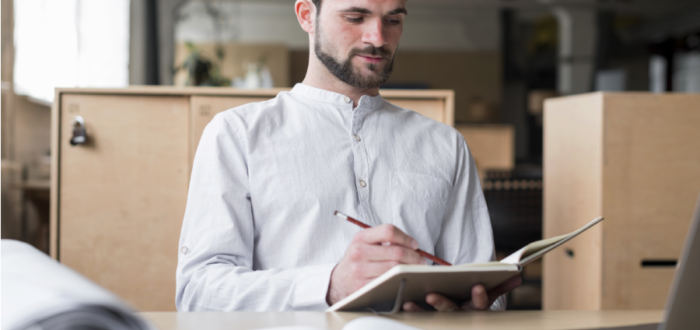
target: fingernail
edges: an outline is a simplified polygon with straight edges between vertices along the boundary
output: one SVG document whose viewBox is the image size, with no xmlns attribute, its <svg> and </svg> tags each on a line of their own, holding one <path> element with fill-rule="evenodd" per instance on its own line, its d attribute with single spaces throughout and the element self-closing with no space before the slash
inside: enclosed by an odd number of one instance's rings
<svg viewBox="0 0 700 330">
<path fill-rule="evenodd" d="M 414 250 L 418 249 L 418 242 L 414 240 L 411 245 Z"/>
</svg>

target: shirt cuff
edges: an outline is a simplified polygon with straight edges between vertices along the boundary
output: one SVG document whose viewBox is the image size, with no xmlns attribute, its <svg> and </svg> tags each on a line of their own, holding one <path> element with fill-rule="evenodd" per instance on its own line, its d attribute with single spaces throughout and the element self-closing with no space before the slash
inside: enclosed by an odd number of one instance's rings
<svg viewBox="0 0 700 330">
<path fill-rule="evenodd" d="M 329 307 L 326 300 L 331 274 L 336 264 L 325 264 L 303 267 L 295 276 L 292 304 L 292 310 L 324 310 Z"/>
<path fill-rule="evenodd" d="M 492 311 L 502 311 L 506 310 L 506 295 L 501 295 L 503 296 L 498 297 L 490 307 L 489 310 Z"/>
</svg>

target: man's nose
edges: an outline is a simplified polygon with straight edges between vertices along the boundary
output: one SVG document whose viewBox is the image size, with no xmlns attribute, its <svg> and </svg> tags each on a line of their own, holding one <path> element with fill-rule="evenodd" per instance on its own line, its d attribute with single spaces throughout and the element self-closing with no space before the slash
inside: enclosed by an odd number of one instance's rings
<svg viewBox="0 0 700 330">
<path fill-rule="evenodd" d="M 378 19 L 368 22 L 368 23 L 364 32 L 362 41 L 365 43 L 369 43 L 378 48 L 384 46 L 386 42 L 383 31 L 383 19 Z"/>
</svg>

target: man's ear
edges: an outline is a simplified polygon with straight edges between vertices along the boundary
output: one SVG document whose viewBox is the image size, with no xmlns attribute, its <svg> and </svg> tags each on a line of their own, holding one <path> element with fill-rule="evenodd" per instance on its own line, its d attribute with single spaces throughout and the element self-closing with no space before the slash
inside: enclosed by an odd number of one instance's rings
<svg viewBox="0 0 700 330">
<path fill-rule="evenodd" d="M 314 24 L 316 9 L 314 4 L 309 0 L 297 0 L 295 4 L 295 11 L 299 22 L 303 30 L 308 33 L 314 33 Z"/>
</svg>

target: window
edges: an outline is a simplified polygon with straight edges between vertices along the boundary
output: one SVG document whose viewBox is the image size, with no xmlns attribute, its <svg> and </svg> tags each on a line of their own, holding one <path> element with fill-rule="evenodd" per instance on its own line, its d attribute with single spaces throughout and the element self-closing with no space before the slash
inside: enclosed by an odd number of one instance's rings
<svg viewBox="0 0 700 330">
<path fill-rule="evenodd" d="M 129 37 L 129 0 L 102 0 L 98 1 L 80 0 L 14 0 L 15 18 L 15 63 L 14 80 L 16 93 L 26 95 L 50 102 L 54 101 L 54 87 L 123 87 L 128 85 Z"/>
</svg>

